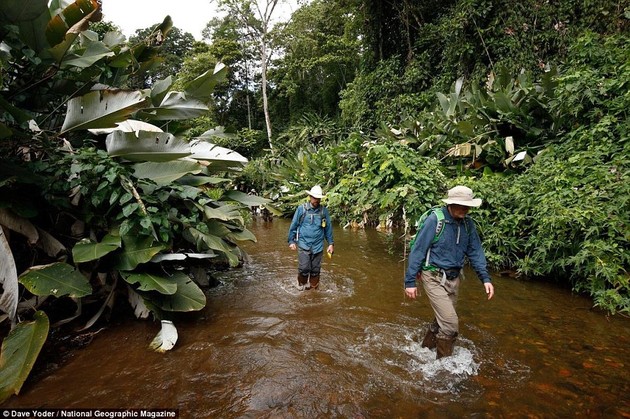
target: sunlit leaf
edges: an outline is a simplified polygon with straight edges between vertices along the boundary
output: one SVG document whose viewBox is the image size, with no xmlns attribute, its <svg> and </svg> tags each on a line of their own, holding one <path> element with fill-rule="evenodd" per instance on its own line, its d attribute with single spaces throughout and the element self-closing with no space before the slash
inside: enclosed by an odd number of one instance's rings
<svg viewBox="0 0 630 419">
<path fill-rule="evenodd" d="M 162 162 L 175 160 L 184 157 L 188 156 L 192 153 L 190 143 L 167 132 L 142 131 L 130 132 L 124 132 L 119 130 L 115 130 L 106 137 L 106 145 L 107 151 L 110 156 L 123 157 L 127 160 L 141 162 L 147 161 Z"/>
<path fill-rule="evenodd" d="M 69 101 L 65 120 L 62 127 L 61 133 L 73 130 L 96 128 L 104 128 L 115 127 L 117 122 L 121 122 L 128 118 L 132 113 L 149 105 L 150 101 L 142 92 L 136 91 L 108 90 L 101 90 L 99 91 L 93 91 L 83 96 L 74 98 Z"/>
<path fill-rule="evenodd" d="M 47 265 L 34 266 L 30 268 L 19 277 L 19 282 L 25 286 L 31 293 L 38 296 L 51 295 L 57 297 L 67 295 L 74 298 L 82 297 L 91 294 L 92 290 L 88 279 L 72 266 L 66 263 L 59 262 Z"/>
<path fill-rule="evenodd" d="M 161 320 L 161 329 L 154 339 L 150 344 L 150 348 L 158 352 L 162 353 L 171 349 L 174 347 L 178 339 L 178 335 L 177 330 L 172 321 L 166 320 Z"/>
<path fill-rule="evenodd" d="M 30 322 L 24 322 L 20 323 L 12 330 L 9 333 L 2 343 L 2 351 L 0 355 L 0 403 L 3 402 L 12 395 L 17 395 L 32 369 L 39 354 L 47 338 L 49 329 L 49 320 L 45 313 L 41 311 L 37 311 L 34 316 L 34 320 Z"/>
<path fill-rule="evenodd" d="M 246 206 L 259 206 L 271 202 L 271 200 L 255 195 L 250 195 L 237 190 L 230 190 L 225 192 L 222 199 L 226 198 L 231 200 L 236 201 Z"/>
<path fill-rule="evenodd" d="M 140 113 L 141 117 L 151 120 L 173 120 L 190 119 L 202 116 L 208 113 L 209 109 L 204 103 L 198 100 L 187 98 L 184 92 L 168 92 L 159 106 L 153 107 L 148 107 Z"/>
</svg>

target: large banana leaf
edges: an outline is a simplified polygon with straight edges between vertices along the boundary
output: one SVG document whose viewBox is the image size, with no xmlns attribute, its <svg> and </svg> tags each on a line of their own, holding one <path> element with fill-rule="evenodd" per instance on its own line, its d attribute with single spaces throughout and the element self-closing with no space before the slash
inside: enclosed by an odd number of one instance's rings
<svg viewBox="0 0 630 419">
<path fill-rule="evenodd" d="M 151 120 L 174 120 L 191 119 L 208 114 L 209 108 L 202 102 L 195 99 L 187 98 L 186 94 L 181 92 L 170 91 L 164 98 L 160 105 L 156 107 L 148 107 L 140 112 L 138 116 Z"/>
<path fill-rule="evenodd" d="M 191 155 L 191 148 L 190 143 L 182 139 L 176 137 L 169 133 L 148 131 L 125 132 L 116 130 L 107 136 L 106 141 L 106 146 L 108 154 L 112 156 L 122 157 L 131 161 L 145 161 L 164 162 L 174 160 Z"/>
<path fill-rule="evenodd" d="M 212 94 L 216 85 L 227 78 L 227 67 L 222 63 L 217 63 L 213 71 L 209 70 L 187 84 L 184 89 L 185 93 L 190 97 L 196 98 L 205 102 L 207 102 L 212 98 Z"/>
<path fill-rule="evenodd" d="M 177 284 L 170 278 L 163 277 L 146 273 L 134 274 L 126 272 L 121 272 L 123 279 L 130 284 L 139 284 L 137 289 L 141 291 L 156 291 L 162 294 L 171 295 L 177 291 Z"/>
<path fill-rule="evenodd" d="M 4 340 L 2 344 L 2 351 L 0 355 L 0 403 L 4 402 L 7 398 L 14 394 L 17 395 L 30 372 L 47 338 L 49 329 L 49 321 L 45 313 L 41 311 L 36 311 L 33 322 L 23 322 L 18 324 L 8 335 Z"/>
<path fill-rule="evenodd" d="M 248 162 L 247 158 L 232 150 L 201 140 L 196 140 L 191 143 L 191 155 L 188 157 L 197 160 L 208 161 L 212 163 L 212 168 L 219 170 L 234 168 L 240 169 Z"/>
<path fill-rule="evenodd" d="M 152 132 L 164 132 L 161 128 L 143 121 L 129 119 L 119 123 L 116 123 L 116 128 L 89 129 L 88 131 L 96 135 L 109 134 L 117 130 L 125 132 L 147 131 Z"/>
<path fill-rule="evenodd" d="M 134 171 L 133 175 L 137 178 L 142 179 L 150 179 L 159 185 L 166 185 L 188 174 L 196 174 L 201 172 L 203 168 L 197 161 L 179 160 L 177 161 L 159 163 L 149 162 L 145 163 L 141 163 L 134 165 Z"/>
<path fill-rule="evenodd" d="M 97 0 L 77 0 L 51 19 L 47 24 L 45 32 L 46 38 L 51 48 L 49 52 L 56 62 L 60 62 L 81 32 L 88 29 L 90 20 L 97 14 L 100 13 L 100 6 Z"/>
<path fill-rule="evenodd" d="M 145 94 L 139 91 L 104 90 L 90 92 L 83 96 L 74 98 L 69 101 L 65 120 L 62 127 L 61 133 L 67 132 L 72 130 L 96 128 L 104 128 L 115 127 L 117 122 L 121 122 L 128 118 L 130 115 L 138 110 L 149 106 L 150 100 Z"/>
<path fill-rule="evenodd" d="M 118 257 L 116 268 L 125 271 L 133 271 L 139 264 L 148 262 L 165 247 L 159 243 L 155 243 L 152 237 L 123 236 L 123 251 Z"/>
<path fill-rule="evenodd" d="M 90 41 L 86 49 L 79 54 L 71 54 L 65 57 L 61 63 L 61 68 L 72 67 L 82 68 L 83 69 L 88 68 L 104 58 L 113 56 L 116 54 L 108 48 L 104 43 L 97 41 Z"/>
<path fill-rule="evenodd" d="M 249 195 L 237 190 L 230 190 L 224 193 L 223 197 L 240 203 L 247 206 L 260 206 L 271 202 L 270 200 L 256 195 Z"/>
<path fill-rule="evenodd" d="M 238 266 L 239 262 L 238 258 L 232 251 L 231 247 L 221 238 L 211 234 L 206 234 L 192 227 L 185 230 L 183 234 L 186 239 L 200 248 L 204 247 L 204 246 L 212 250 L 215 250 L 225 255 L 231 267 Z"/>
<path fill-rule="evenodd" d="M 0 296 L 0 309 L 8 315 L 11 320 L 15 318 L 19 297 L 17 272 L 13 254 L 0 225 L 0 289 L 2 289 Z"/>
<path fill-rule="evenodd" d="M 60 262 L 47 265 L 33 266 L 23 273 L 19 278 L 19 282 L 23 284 L 32 294 L 39 296 L 51 295 L 57 297 L 68 295 L 73 298 L 79 298 L 91 294 L 92 289 L 87 279 L 71 265 Z"/>
<path fill-rule="evenodd" d="M 122 237 L 108 234 L 99 243 L 95 243 L 89 240 L 85 239 L 76 244 L 72 249 L 73 259 L 75 263 L 81 263 L 96 260 L 121 247 L 121 238 Z"/>
<path fill-rule="evenodd" d="M 204 292 L 194 283 L 194 281 L 184 273 L 178 272 L 173 275 L 172 279 L 177 285 L 177 292 L 172 295 L 155 294 L 150 297 L 152 303 L 164 310 L 168 311 L 185 312 L 201 310 L 205 307 L 206 299 Z"/>
</svg>

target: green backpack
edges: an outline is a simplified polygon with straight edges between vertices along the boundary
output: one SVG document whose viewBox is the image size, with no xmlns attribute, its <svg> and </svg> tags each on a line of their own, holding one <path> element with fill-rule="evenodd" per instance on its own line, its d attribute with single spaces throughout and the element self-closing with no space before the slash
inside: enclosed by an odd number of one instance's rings
<svg viewBox="0 0 630 419">
<path fill-rule="evenodd" d="M 435 213 L 437 219 L 437 223 L 435 232 L 432 244 L 437 242 L 441 236 L 445 222 L 444 217 L 443 207 L 435 207 L 428 210 L 422 214 L 415 224 L 416 228 L 416 232 L 413 236 L 410 242 L 410 249 L 412 249 L 418 234 L 422 228 L 426 220 L 430 214 Z"/>
</svg>

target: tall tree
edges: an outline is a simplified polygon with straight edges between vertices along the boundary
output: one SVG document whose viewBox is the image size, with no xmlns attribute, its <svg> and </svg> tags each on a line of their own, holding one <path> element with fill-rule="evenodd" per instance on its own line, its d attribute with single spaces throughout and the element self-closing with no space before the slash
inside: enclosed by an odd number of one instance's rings
<svg viewBox="0 0 630 419">
<path fill-rule="evenodd" d="M 362 40 L 360 27 L 363 23 L 363 15 L 357 9 L 361 0 L 316 0 L 296 10 L 290 21 L 282 29 L 278 42 L 282 47 L 279 59 L 274 62 L 274 68 L 270 75 L 270 79 L 275 87 L 273 94 L 278 100 L 271 101 L 274 105 L 272 111 L 289 118 L 290 122 L 294 122 L 307 113 L 314 113 L 322 116 L 335 118 L 339 112 L 339 94 L 353 79 L 361 61 Z"/>
<path fill-rule="evenodd" d="M 263 109 L 269 145 L 273 153 L 272 132 L 272 125 L 269 110 L 267 73 L 268 69 L 269 61 L 272 55 L 271 46 L 271 36 L 272 20 L 276 14 L 278 5 L 282 0 L 215 0 L 221 9 L 229 14 L 233 18 L 237 20 L 246 38 L 257 46 L 259 55 L 261 70 L 261 86 L 263 105 Z"/>
</svg>

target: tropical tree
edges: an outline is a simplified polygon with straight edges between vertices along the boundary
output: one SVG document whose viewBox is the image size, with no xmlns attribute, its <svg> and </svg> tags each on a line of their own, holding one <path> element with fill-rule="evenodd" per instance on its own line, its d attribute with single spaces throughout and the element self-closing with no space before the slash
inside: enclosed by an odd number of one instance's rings
<svg viewBox="0 0 630 419">
<path fill-rule="evenodd" d="M 271 39 L 271 31 L 273 24 L 273 20 L 277 13 L 277 8 L 281 0 L 216 0 L 220 8 L 238 21 L 240 29 L 245 39 L 255 45 L 259 54 L 262 100 L 267 136 L 270 148 L 273 152 L 272 133 L 272 124 L 269 109 L 268 86 L 268 68 L 270 60 L 272 56 Z"/>
</svg>

